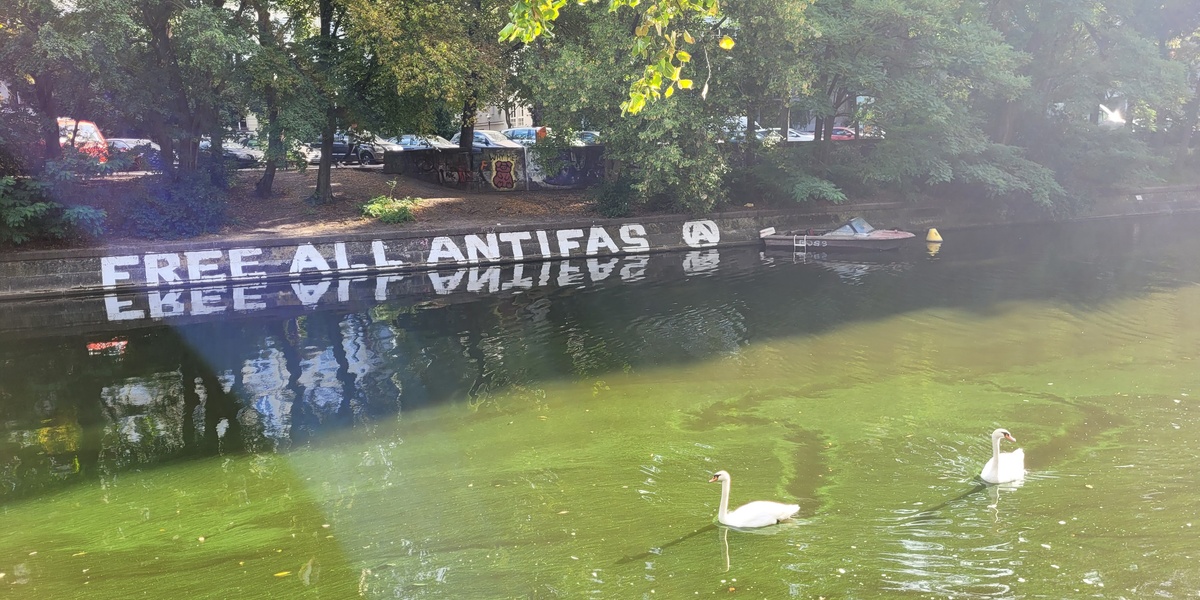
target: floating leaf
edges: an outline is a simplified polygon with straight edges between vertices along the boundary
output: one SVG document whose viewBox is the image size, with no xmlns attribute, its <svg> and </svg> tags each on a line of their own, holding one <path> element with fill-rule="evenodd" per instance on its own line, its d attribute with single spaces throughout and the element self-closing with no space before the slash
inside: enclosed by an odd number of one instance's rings
<svg viewBox="0 0 1200 600">
<path fill-rule="evenodd" d="M 683 30 L 683 37 L 685 42 L 689 44 L 694 44 L 695 42 L 694 38 L 685 30 L 684 32 Z"/>
<path fill-rule="evenodd" d="M 685 51 L 681 50 L 678 51 L 676 56 L 680 62 L 689 62 L 691 58 L 690 54 Z"/>
<path fill-rule="evenodd" d="M 726 35 L 720 39 L 719 43 L 719 47 L 725 50 L 730 50 L 734 47 L 735 43 L 733 39 L 730 36 Z"/>
<path fill-rule="evenodd" d="M 290 575 L 292 571 L 280 571 L 282 572 L 275 573 L 274 576 L 277 577 L 285 577 Z"/>
<path fill-rule="evenodd" d="M 669 98 L 673 96 L 674 90 L 675 88 L 672 86 L 668 86 L 666 89 L 664 94 L 665 98 Z"/>
<path fill-rule="evenodd" d="M 693 81 L 689 79 L 680 79 L 677 83 L 680 89 L 691 89 L 693 86 Z"/>
</svg>

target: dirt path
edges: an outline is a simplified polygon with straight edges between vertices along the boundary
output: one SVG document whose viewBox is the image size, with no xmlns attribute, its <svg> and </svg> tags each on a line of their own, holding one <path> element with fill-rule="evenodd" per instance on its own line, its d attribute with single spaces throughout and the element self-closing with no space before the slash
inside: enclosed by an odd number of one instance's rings
<svg viewBox="0 0 1200 600">
<path fill-rule="evenodd" d="M 222 237 L 260 236 L 264 235 L 291 236 L 403 229 L 422 230 L 519 223 L 565 217 L 577 218 L 594 214 L 585 194 L 578 191 L 545 191 L 502 193 L 470 193 L 385 173 L 378 168 L 339 168 L 334 170 L 332 177 L 336 202 L 323 206 L 312 206 L 306 200 L 315 189 L 316 169 L 311 168 L 303 172 L 289 171 L 277 173 L 273 198 L 261 199 L 254 196 L 254 186 L 262 171 L 241 171 L 228 206 L 228 225 L 218 234 Z M 397 198 L 409 196 L 421 199 L 414 209 L 416 222 L 399 225 L 388 225 L 363 216 L 361 205 L 376 196 L 389 194 Z"/>
<path fill-rule="evenodd" d="M 332 174 L 335 202 L 316 207 L 307 201 L 315 189 L 317 168 L 311 167 L 302 172 L 291 170 L 278 172 L 274 181 L 272 197 L 264 199 L 255 196 L 255 185 L 262 175 L 262 169 L 237 171 L 226 209 L 226 223 L 220 230 L 187 240 L 276 238 L 407 230 L 422 231 L 468 228 L 481 231 L 488 227 L 597 217 L 585 191 L 564 190 L 502 193 L 472 193 L 385 173 L 378 167 L 336 167 Z M 136 235 L 136 226 L 130 221 L 133 204 L 130 199 L 143 193 L 142 186 L 149 181 L 148 175 L 125 173 L 86 183 L 80 191 L 81 197 L 63 200 L 65 204 L 84 203 L 107 211 L 106 233 L 97 239 L 80 237 L 50 242 L 31 242 L 10 250 L 28 250 L 132 246 L 145 245 L 147 240 Z M 362 215 L 362 205 L 374 197 L 389 194 L 396 198 L 411 197 L 420 199 L 413 210 L 417 221 L 403 224 L 387 224 Z"/>
</svg>

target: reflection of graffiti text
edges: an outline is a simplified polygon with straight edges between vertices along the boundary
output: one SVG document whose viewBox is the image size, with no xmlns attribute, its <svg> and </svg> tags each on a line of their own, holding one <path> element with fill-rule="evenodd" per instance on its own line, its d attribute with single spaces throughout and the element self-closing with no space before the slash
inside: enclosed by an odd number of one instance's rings
<svg viewBox="0 0 1200 600">
<path fill-rule="evenodd" d="M 321 304 L 346 303 L 353 299 L 367 297 L 377 302 L 404 295 L 444 295 L 456 293 L 494 293 L 524 290 L 547 286 L 568 287 L 595 284 L 614 277 L 623 282 L 644 280 L 649 260 L 648 254 L 628 257 L 590 258 L 585 260 L 549 262 L 535 264 L 517 263 L 505 269 L 497 265 L 462 268 L 452 271 L 431 271 L 420 275 L 382 274 L 372 277 L 363 276 L 293 282 L 289 284 L 242 283 L 187 289 L 158 289 L 136 294 L 108 294 L 103 298 L 109 321 L 119 321 L 215 315 L 231 312 L 248 312 L 292 306 L 311 307 Z"/>
</svg>

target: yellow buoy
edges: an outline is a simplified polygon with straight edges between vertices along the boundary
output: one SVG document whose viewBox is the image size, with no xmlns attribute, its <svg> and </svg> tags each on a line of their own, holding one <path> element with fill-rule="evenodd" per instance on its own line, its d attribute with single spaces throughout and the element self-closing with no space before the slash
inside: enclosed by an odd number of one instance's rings
<svg viewBox="0 0 1200 600">
<path fill-rule="evenodd" d="M 930 228 L 927 234 L 926 241 L 934 243 L 939 243 L 943 241 L 941 237 L 936 228 Z"/>
</svg>

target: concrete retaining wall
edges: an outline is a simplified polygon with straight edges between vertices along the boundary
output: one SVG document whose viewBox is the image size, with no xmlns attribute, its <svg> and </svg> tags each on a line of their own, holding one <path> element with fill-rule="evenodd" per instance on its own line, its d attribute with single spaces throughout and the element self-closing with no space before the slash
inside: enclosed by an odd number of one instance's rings
<svg viewBox="0 0 1200 600">
<path fill-rule="evenodd" d="M 895 202 L 808 206 L 804 210 L 780 211 L 745 210 L 695 218 L 672 216 L 625 219 L 590 219 L 432 233 L 406 231 L 319 237 L 168 243 L 150 243 L 137 247 L 11 253 L 0 257 L 0 300 L 8 299 L 292 281 L 299 278 L 346 277 L 383 273 L 401 273 L 470 266 L 507 264 L 556 259 L 597 258 L 742 245 L 759 244 L 759 231 L 764 228 L 796 229 L 829 227 L 857 214 L 880 227 L 898 227 L 921 233 L 927 228 L 1046 220 L 1046 215 L 993 202 L 928 205 Z M 1097 202 L 1083 217 L 1200 211 L 1200 186 L 1149 189 Z"/>
</svg>

